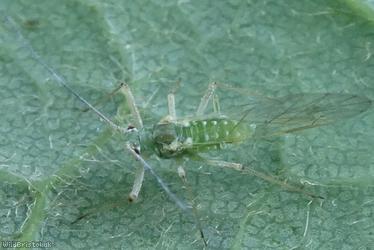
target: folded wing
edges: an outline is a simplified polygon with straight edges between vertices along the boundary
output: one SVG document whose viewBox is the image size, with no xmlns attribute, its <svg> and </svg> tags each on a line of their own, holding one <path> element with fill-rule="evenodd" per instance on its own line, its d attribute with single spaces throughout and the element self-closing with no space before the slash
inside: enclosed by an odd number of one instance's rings
<svg viewBox="0 0 374 250">
<path fill-rule="evenodd" d="M 277 98 L 268 98 L 245 94 L 245 92 L 240 91 L 235 95 L 230 94 L 230 92 L 226 91 L 226 97 L 222 98 L 223 102 L 221 106 L 223 114 L 236 119 L 241 123 L 245 123 L 252 127 L 256 126 L 256 131 L 253 137 L 269 137 L 321 126 L 348 119 L 368 110 L 372 106 L 372 101 L 366 97 L 356 95 L 340 93 L 322 93 L 300 94 L 295 94 Z"/>
</svg>

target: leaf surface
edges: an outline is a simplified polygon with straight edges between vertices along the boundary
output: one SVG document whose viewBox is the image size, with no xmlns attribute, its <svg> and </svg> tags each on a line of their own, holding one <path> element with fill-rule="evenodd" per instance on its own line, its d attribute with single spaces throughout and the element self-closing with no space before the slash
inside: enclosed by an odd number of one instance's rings
<svg viewBox="0 0 374 250">
<path fill-rule="evenodd" d="M 116 135 L 91 112 L 81 112 L 85 107 L 55 81 L 54 76 L 33 59 L 28 43 L 39 54 L 44 62 L 66 80 L 68 84 L 91 103 L 95 103 L 125 80 L 130 84 L 146 125 L 151 126 L 167 113 L 166 95 L 175 88 L 177 115 L 181 117 L 195 111 L 209 82 L 216 81 L 247 89 L 254 94 L 276 97 L 302 93 L 345 93 L 374 99 L 373 78 L 373 3 L 365 1 L 198 1 L 180 1 L 172 3 L 165 1 L 72 1 L 15 1 L 5 0 L 0 3 L 1 18 L 0 33 L 0 108 L 0 240 L 8 240 L 52 242 L 54 249 L 203 249 L 194 220 L 182 213 L 148 173 L 138 202 L 130 204 L 125 200 L 132 185 L 136 164 L 124 151 L 124 138 Z M 355 249 L 372 247 L 373 238 L 373 200 L 374 154 L 373 111 L 326 126 L 303 131 L 272 140 L 254 141 L 202 157 L 238 162 L 292 183 L 325 197 L 323 201 L 311 201 L 302 194 L 288 192 L 280 187 L 250 175 L 190 161 L 186 163 L 187 177 L 202 227 L 210 249 Z M 190 202 L 190 196 L 177 174 L 176 161 L 151 158 L 149 162 L 177 196 Z M 117 95 L 98 106 L 102 112 L 123 126 L 132 121 L 122 96 Z M 18 31 L 5 20 L 9 15 L 16 24 Z M 83 213 L 88 215 L 74 223 Z M 26 39 L 19 38 L 18 30 Z"/>
</svg>

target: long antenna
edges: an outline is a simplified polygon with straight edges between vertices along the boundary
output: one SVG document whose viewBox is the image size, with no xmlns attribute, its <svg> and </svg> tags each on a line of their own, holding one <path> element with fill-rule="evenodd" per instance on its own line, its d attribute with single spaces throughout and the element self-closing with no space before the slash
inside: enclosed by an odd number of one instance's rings
<svg viewBox="0 0 374 250">
<path fill-rule="evenodd" d="M 53 76 L 56 81 L 76 97 L 97 115 L 112 127 L 113 129 L 126 133 L 127 129 L 121 127 L 114 123 L 97 109 L 92 105 L 84 98 L 81 96 L 68 85 L 63 77 L 59 75 L 56 71 L 45 63 L 41 57 L 33 48 L 27 41 L 18 28 L 16 24 L 12 18 L 8 16 L 6 16 L 4 21 L 8 22 L 13 29 L 14 33 L 16 33 L 23 44 L 24 47 L 28 48 L 31 54 L 33 59 L 35 60 L 41 65 Z"/>
</svg>

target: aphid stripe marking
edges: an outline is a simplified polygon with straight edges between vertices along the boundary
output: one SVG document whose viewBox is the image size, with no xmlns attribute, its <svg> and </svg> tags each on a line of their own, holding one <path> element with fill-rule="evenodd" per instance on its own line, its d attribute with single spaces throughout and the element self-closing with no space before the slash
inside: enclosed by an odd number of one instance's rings
<svg viewBox="0 0 374 250">
<path fill-rule="evenodd" d="M 215 136 L 214 137 L 215 139 L 219 139 L 219 133 L 215 132 Z"/>
<path fill-rule="evenodd" d="M 183 126 L 187 124 L 182 122 L 178 126 L 177 132 L 178 136 L 183 144 L 197 151 L 202 150 L 217 149 L 221 149 L 227 144 L 239 142 L 244 140 L 248 136 L 247 131 L 244 127 L 240 126 L 236 120 L 218 119 L 206 119 L 204 120 L 190 120 L 190 126 Z"/>
</svg>

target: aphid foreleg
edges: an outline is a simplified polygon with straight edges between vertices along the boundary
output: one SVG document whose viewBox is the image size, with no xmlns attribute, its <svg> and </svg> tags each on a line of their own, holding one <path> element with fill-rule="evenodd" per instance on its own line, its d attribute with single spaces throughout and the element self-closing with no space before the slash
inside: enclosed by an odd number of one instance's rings
<svg viewBox="0 0 374 250">
<path fill-rule="evenodd" d="M 199 115 L 203 115 L 209 102 L 212 97 L 213 95 L 214 97 L 214 92 L 217 87 L 217 83 L 215 82 L 211 82 L 213 83 L 210 83 L 205 93 L 201 99 L 200 103 L 196 112 L 196 115 L 201 116 Z"/>
<path fill-rule="evenodd" d="M 156 179 L 159 184 L 171 199 L 184 211 L 191 208 L 189 206 L 185 205 L 185 203 L 178 198 L 169 188 L 165 182 L 160 178 L 154 170 L 133 147 L 130 143 L 126 143 L 126 150 L 130 152 L 133 157 L 138 161 L 140 162 L 144 169 L 149 171 L 154 178 Z M 140 183 L 140 189 L 142 184 L 142 183 L 142 179 Z M 134 185 L 135 187 L 135 182 Z"/>
<path fill-rule="evenodd" d="M 168 108 L 169 114 L 164 118 L 161 120 L 168 121 L 175 121 L 177 118 L 176 114 L 175 101 L 175 94 L 180 87 L 180 79 L 178 79 L 175 85 L 170 91 L 167 97 L 168 104 Z"/>
<path fill-rule="evenodd" d="M 135 102 L 135 99 L 129 87 L 126 83 L 121 83 L 121 86 L 120 91 L 125 95 L 127 103 L 130 109 L 130 111 L 133 116 L 135 120 L 135 127 L 139 130 L 143 128 L 143 123 L 138 109 Z"/>
<path fill-rule="evenodd" d="M 168 103 L 168 107 L 170 119 L 174 121 L 175 119 L 176 121 L 176 117 L 175 100 L 175 94 L 173 93 L 169 93 L 167 97 Z"/>
<path fill-rule="evenodd" d="M 162 123 L 170 123 L 176 121 L 177 117 L 176 116 L 175 99 L 175 96 L 174 91 L 172 92 L 170 92 L 167 97 L 168 107 L 168 115 L 164 117 L 159 121 Z"/>
<path fill-rule="evenodd" d="M 141 165 L 137 167 L 137 171 L 136 172 L 134 181 L 132 189 L 128 197 L 128 200 L 131 202 L 135 201 L 138 197 L 143 183 L 144 178 L 144 174 L 145 170 L 143 165 Z"/>
</svg>

